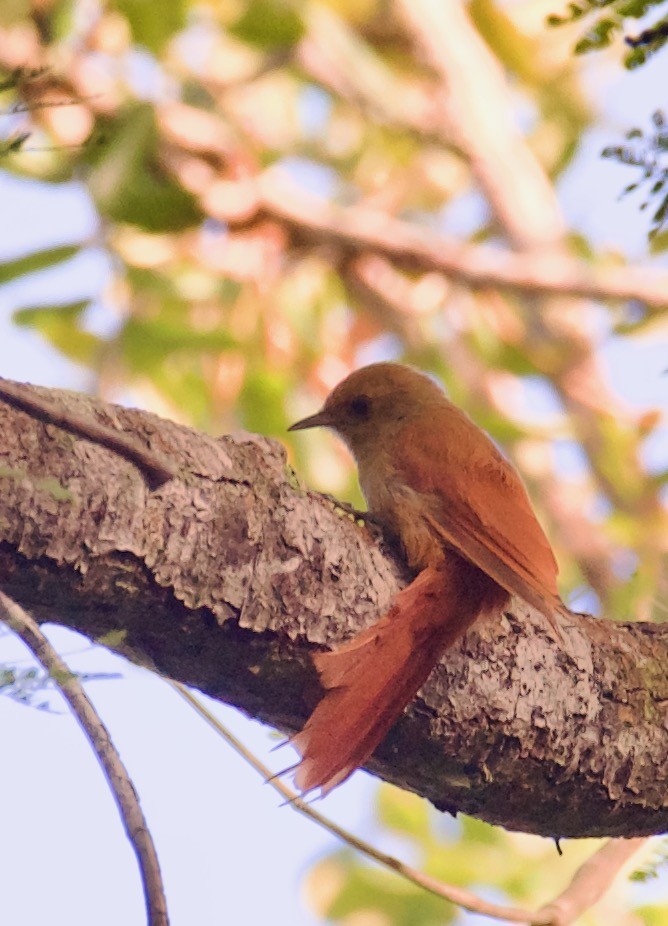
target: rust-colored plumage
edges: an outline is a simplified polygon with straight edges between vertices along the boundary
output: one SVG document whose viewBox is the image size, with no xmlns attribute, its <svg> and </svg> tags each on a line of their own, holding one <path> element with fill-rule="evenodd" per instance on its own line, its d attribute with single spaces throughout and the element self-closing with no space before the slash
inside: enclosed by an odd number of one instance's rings
<svg viewBox="0 0 668 926">
<path fill-rule="evenodd" d="M 544 614 L 559 633 L 554 614 L 565 610 L 557 592 L 557 565 L 549 543 L 538 522 L 521 479 L 485 433 L 448 400 L 431 378 L 396 363 L 377 363 L 354 372 L 332 391 L 320 412 L 293 425 L 293 430 L 324 425 L 333 429 L 346 441 L 356 459 L 362 488 L 370 510 L 400 542 L 410 565 L 418 571 L 416 579 L 398 595 L 391 609 L 381 620 L 336 650 L 314 657 L 325 695 L 294 742 L 303 757 L 296 774 L 296 784 L 304 790 L 331 790 L 366 761 L 428 676 L 444 650 L 451 646 L 481 614 L 499 612 L 515 593 Z"/>
</svg>

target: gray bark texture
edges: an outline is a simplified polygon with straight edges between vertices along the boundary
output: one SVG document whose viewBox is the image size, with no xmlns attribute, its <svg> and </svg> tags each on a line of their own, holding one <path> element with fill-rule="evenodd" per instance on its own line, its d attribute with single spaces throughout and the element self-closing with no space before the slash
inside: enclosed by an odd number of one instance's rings
<svg viewBox="0 0 668 926">
<path fill-rule="evenodd" d="M 217 439 L 143 412 L 109 405 L 72 393 L 26 387 L 66 408 L 126 432 L 176 465 L 179 475 L 153 492 L 136 466 L 110 451 L 0 402 L 0 587 L 40 620 L 67 625 L 94 639 L 122 630 L 121 653 L 200 690 L 288 733 L 299 729 L 320 695 L 310 653 L 346 638 L 379 617 L 408 578 L 398 557 L 364 527 L 298 483 L 280 443 L 244 433 Z M 643 623 L 618 624 L 575 614 L 564 628 L 565 644 L 556 642 L 543 618 L 518 601 L 506 614 L 477 625 L 445 657 L 368 765 L 375 774 L 425 797 L 441 810 L 465 812 L 510 829 L 560 837 L 647 835 L 668 830 L 668 627 Z"/>
</svg>

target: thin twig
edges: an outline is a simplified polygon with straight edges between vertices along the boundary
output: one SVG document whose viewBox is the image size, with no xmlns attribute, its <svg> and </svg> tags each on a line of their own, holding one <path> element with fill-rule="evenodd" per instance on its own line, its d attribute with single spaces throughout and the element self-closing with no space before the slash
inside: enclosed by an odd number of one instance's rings
<svg viewBox="0 0 668 926">
<path fill-rule="evenodd" d="M 382 852 L 363 840 L 355 836 L 321 814 L 273 775 L 270 769 L 245 747 L 241 741 L 217 719 L 185 685 L 170 679 L 170 684 L 231 747 L 264 778 L 267 783 L 284 798 L 288 805 L 352 847 L 412 883 L 443 899 L 471 912 L 508 922 L 525 923 L 531 926 L 569 926 L 603 896 L 624 864 L 647 839 L 610 839 L 575 872 L 568 887 L 553 901 L 534 912 L 515 907 L 508 907 L 488 902 L 466 890 L 431 877 Z"/>
<path fill-rule="evenodd" d="M 170 680 L 172 686 L 226 741 L 235 751 L 245 759 L 290 806 L 322 827 L 355 849 L 414 884 L 445 900 L 474 913 L 509 922 L 533 924 L 531 926 L 549 926 L 550 921 L 541 915 L 517 908 L 490 903 L 463 889 L 440 881 L 416 870 L 393 857 L 382 852 L 363 840 L 355 836 L 321 814 L 273 775 L 272 771 L 254 755 L 181 683 Z"/>
<path fill-rule="evenodd" d="M 52 402 L 26 390 L 26 386 L 0 379 L 0 398 L 12 406 L 28 413 L 33 417 L 89 440 L 110 450 L 133 464 L 142 471 L 150 487 L 154 490 L 176 476 L 176 468 L 164 460 L 155 452 L 141 446 L 132 438 L 123 433 L 100 423 L 88 416 L 80 415 L 58 407 Z"/>
<path fill-rule="evenodd" d="M 78 681 L 45 637 L 37 624 L 17 603 L 0 591 L 0 618 L 15 632 L 55 682 L 89 740 L 105 773 L 120 813 L 124 828 L 137 857 L 144 891 L 149 926 L 168 926 L 169 922 L 164 889 L 155 847 L 132 782 L 111 740 L 110 735 Z"/>
</svg>

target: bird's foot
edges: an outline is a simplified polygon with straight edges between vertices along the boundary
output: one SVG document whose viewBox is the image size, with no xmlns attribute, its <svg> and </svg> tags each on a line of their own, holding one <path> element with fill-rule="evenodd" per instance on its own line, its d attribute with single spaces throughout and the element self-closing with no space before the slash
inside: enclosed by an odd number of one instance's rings
<svg viewBox="0 0 668 926">
<path fill-rule="evenodd" d="M 370 512 L 366 511 L 362 512 L 349 503 L 342 501 L 327 493 L 322 493 L 322 497 L 330 504 L 336 514 L 341 517 L 345 517 L 357 524 L 366 528 L 374 541 L 380 541 L 384 539 L 384 533 L 382 523 Z"/>
</svg>

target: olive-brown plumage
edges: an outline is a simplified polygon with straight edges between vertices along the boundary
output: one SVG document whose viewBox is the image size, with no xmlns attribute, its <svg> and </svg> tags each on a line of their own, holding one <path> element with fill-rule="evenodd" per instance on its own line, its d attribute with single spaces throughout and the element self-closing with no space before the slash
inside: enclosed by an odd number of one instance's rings
<svg viewBox="0 0 668 926">
<path fill-rule="evenodd" d="M 557 592 L 557 564 L 549 543 L 535 515 L 521 478 L 486 434 L 450 402 L 432 379 L 398 363 L 377 363 L 354 372 L 332 391 L 320 412 L 293 425 L 292 430 L 321 426 L 333 428 L 349 447 L 357 463 L 361 486 L 371 512 L 399 541 L 411 566 L 419 571 L 415 580 L 398 595 L 387 616 L 343 646 L 314 658 L 326 694 L 294 741 L 303 756 L 295 780 L 302 789 L 332 789 L 368 758 L 427 677 L 440 656 L 482 613 L 499 612 L 515 594 L 543 613 L 556 629 L 555 613 L 565 610 Z"/>
</svg>

